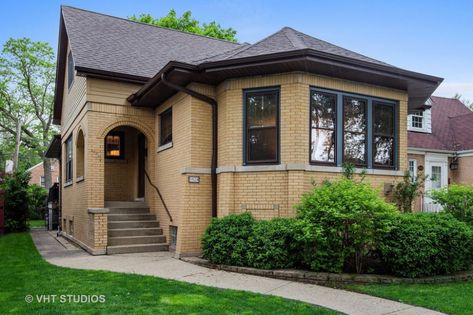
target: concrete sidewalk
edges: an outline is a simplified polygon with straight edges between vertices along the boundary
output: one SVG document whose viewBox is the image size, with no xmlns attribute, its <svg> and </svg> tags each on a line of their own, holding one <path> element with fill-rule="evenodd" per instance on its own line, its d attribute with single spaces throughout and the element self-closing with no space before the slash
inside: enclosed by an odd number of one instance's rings
<svg viewBox="0 0 473 315">
<path fill-rule="evenodd" d="M 277 296 L 318 305 L 348 314 L 372 315 L 389 314 L 405 315 L 432 314 L 443 314 L 431 310 L 357 293 L 320 286 L 223 271 L 204 268 L 173 258 L 171 253 L 167 252 L 128 254 L 105 256 L 92 256 L 71 244 L 63 238 L 57 238 L 55 234 L 44 230 L 33 230 L 31 233 L 33 240 L 44 259 L 55 265 L 80 269 L 104 270 L 154 276 L 167 279 L 171 279 L 214 287 L 247 291 Z"/>
</svg>

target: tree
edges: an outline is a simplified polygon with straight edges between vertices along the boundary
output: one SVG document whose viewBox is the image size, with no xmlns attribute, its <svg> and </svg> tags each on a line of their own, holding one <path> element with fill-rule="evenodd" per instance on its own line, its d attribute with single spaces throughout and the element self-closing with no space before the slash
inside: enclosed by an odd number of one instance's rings
<svg viewBox="0 0 473 315">
<path fill-rule="evenodd" d="M 55 56 L 52 48 L 46 42 L 35 42 L 28 38 L 10 39 L 4 44 L 0 60 L 0 132 L 4 141 L 11 141 L 15 143 L 13 158 L 15 162 L 15 168 L 18 168 L 22 145 L 32 151 L 43 160 L 46 188 L 51 185 L 51 162 L 44 154 L 54 132 L 52 125 L 52 105 L 54 89 L 55 71 Z"/>
<path fill-rule="evenodd" d="M 140 14 L 138 17 L 134 15 L 128 18 L 130 20 L 162 27 L 174 29 L 182 31 L 230 41 L 233 42 L 237 42 L 236 35 L 237 31 L 232 28 L 224 28 L 219 24 L 214 21 L 207 23 L 200 24 L 200 22 L 193 18 L 191 11 L 186 11 L 179 17 L 174 9 L 171 9 L 167 15 L 160 18 L 155 18 L 148 14 Z"/>
</svg>

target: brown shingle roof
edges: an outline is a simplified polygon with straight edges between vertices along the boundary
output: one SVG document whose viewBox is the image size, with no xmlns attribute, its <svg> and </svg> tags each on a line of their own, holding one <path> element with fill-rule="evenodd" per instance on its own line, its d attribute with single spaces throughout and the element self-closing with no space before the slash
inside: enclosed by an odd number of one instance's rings
<svg viewBox="0 0 473 315">
<path fill-rule="evenodd" d="M 457 151 L 473 149 L 473 112 L 459 100 L 448 98 L 432 96 L 432 106 L 431 110 L 432 116 L 432 134 L 408 131 L 408 146 L 414 148 Z"/>
<path fill-rule="evenodd" d="M 154 75 L 171 60 L 177 60 L 185 62 L 191 62 L 196 59 L 203 59 L 241 46 L 240 44 L 146 24 L 66 6 L 61 9 L 66 30 L 70 43 L 76 67 L 80 67 L 130 75 L 141 77 L 150 78 Z"/>
</svg>

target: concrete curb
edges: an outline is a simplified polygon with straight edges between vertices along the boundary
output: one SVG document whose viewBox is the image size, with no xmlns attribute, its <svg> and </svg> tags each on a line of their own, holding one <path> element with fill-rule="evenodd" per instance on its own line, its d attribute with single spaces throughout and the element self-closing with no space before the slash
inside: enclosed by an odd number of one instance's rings
<svg viewBox="0 0 473 315">
<path fill-rule="evenodd" d="M 419 278 L 402 278 L 388 275 L 356 274 L 339 274 L 333 273 L 313 272 L 301 270 L 283 269 L 271 270 L 246 267 L 233 266 L 214 264 L 202 258 L 196 257 L 181 257 L 180 259 L 186 262 L 194 264 L 202 267 L 233 272 L 260 276 L 291 281 L 314 284 L 388 284 L 411 283 L 421 284 L 436 283 L 443 283 L 455 281 L 464 281 L 473 279 L 473 271 L 469 271 L 447 275 Z"/>
</svg>

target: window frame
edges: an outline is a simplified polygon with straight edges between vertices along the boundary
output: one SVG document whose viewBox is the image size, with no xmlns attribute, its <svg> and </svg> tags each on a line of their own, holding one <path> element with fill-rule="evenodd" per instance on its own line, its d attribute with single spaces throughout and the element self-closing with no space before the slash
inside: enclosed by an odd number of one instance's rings
<svg viewBox="0 0 473 315">
<path fill-rule="evenodd" d="M 280 86 L 274 86 L 270 87 L 252 88 L 247 89 L 243 89 L 243 165 L 276 165 L 280 164 L 280 121 L 281 100 L 280 99 L 281 92 Z M 248 96 L 254 94 L 267 94 L 271 92 L 276 94 L 276 104 L 276 157 L 274 160 L 270 160 L 252 161 L 248 159 L 249 150 L 248 149 L 248 127 L 247 104 Z"/>
<path fill-rule="evenodd" d="M 309 86 L 309 119 L 309 133 L 311 133 L 310 125 L 311 121 L 310 106 L 311 91 L 315 91 L 337 95 L 336 122 L 337 122 L 336 131 L 335 148 L 336 146 L 336 162 L 334 166 L 342 167 L 344 160 L 344 110 L 343 99 L 345 96 L 367 100 L 366 113 L 366 134 L 366 165 L 354 165 L 358 167 L 365 167 L 368 169 L 399 170 L 399 119 L 400 121 L 399 101 L 394 99 L 376 97 L 364 94 L 353 93 L 345 91 L 317 86 Z M 394 161 L 393 166 L 384 166 L 373 164 L 373 143 L 374 139 L 373 130 L 373 103 L 376 102 L 393 105 L 394 113 Z M 310 152 L 311 140 L 309 140 L 309 153 L 308 160 L 310 164 L 321 164 L 311 162 Z"/>
<path fill-rule="evenodd" d="M 413 181 L 417 178 L 417 160 L 415 159 L 408 159 L 408 170 L 410 174 Z M 412 174 L 410 168 L 410 163 L 413 162 L 413 169 Z"/>
<path fill-rule="evenodd" d="M 369 110 L 368 99 L 364 97 L 342 94 L 342 118 L 341 122 L 342 128 L 342 160 L 345 164 L 345 134 L 347 133 L 364 134 L 365 138 L 364 137 L 365 148 L 364 157 L 365 163 L 362 164 L 358 163 L 352 163 L 357 167 L 368 167 L 369 163 L 369 133 L 368 135 L 369 123 L 368 115 Z M 365 102 L 364 114 L 365 116 L 365 132 L 361 132 L 345 131 L 345 99 L 348 98 L 357 99 Z"/>
<path fill-rule="evenodd" d="M 75 64 L 72 52 L 70 49 L 68 54 L 67 61 L 67 73 L 68 75 L 67 80 L 68 84 L 68 88 L 69 90 L 74 82 L 75 76 Z"/>
<path fill-rule="evenodd" d="M 166 110 L 159 114 L 160 120 L 160 127 L 159 142 L 159 146 L 163 146 L 168 144 L 172 144 L 173 142 L 173 114 L 172 107 L 170 107 L 170 108 Z M 163 134 L 163 118 L 164 118 L 168 115 L 170 115 L 171 131 L 171 138 L 169 141 L 165 142 L 164 143 Z"/>
<path fill-rule="evenodd" d="M 391 107 L 393 111 L 393 136 L 378 135 L 378 136 L 393 137 L 392 155 L 393 154 L 393 166 L 388 166 L 380 164 L 376 164 L 374 158 L 376 153 L 374 149 L 375 149 L 375 137 L 377 136 L 374 131 L 374 118 L 372 124 L 372 131 L 373 129 L 372 136 L 372 158 L 373 168 L 380 169 L 395 169 L 397 161 L 396 157 L 397 147 L 397 139 L 396 118 L 396 109 L 395 104 L 374 100 L 372 106 L 372 114 L 375 118 L 375 111 L 376 105 Z"/>
<path fill-rule="evenodd" d="M 72 134 L 66 139 L 65 144 L 65 184 L 67 184 L 72 183 L 73 179 L 73 159 L 74 161 L 73 143 Z M 69 160 L 69 147 L 71 151 L 70 158 Z"/>
<path fill-rule="evenodd" d="M 338 141 L 338 119 L 339 121 L 338 112 L 338 94 L 313 88 L 310 88 L 309 105 L 309 163 L 312 165 L 317 165 L 336 166 L 337 164 L 338 150 L 337 145 Z M 312 92 L 316 93 L 328 95 L 335 96 L 335 119 L 334 126 L 333 130 L 335 139 L 334 148 L 334 162 L 328 162 L 324 161 L 312 160 L 311 150 L 312 146 L 312 130 L 317 129 L 330 130 L 326 128 L 312 128 Z"/>
<path fill-rule="evenodd" d="M 412 116 L 411 117 L 410 122 L 410 128 L 418 130 L 424 130 L 425 128 L 425 118 L 424 111 L 418 110 L 419 111 L 415 111 L 408 115 Z M 421 127 L 415 126 L 414 125 L 414 119 L 412 118 L 416 118 L 419 119 L 420 117 L 420 124 L 422 125 Z M 417 122 L 418 124 L 418 121 Z"/>
<path fill-rule="evenodd" d="M 111 131 L 105 136 L 104 143 L 104 155 L 105 159 L 110 160 L 124 160 L 125 158 L 125 133 L 122 131 Z M 118 156 L 113 156 L 107 155 L 107 137 L 109 136 L 118 136 L 120 139 L 120 155 Z"/>
</svg>

